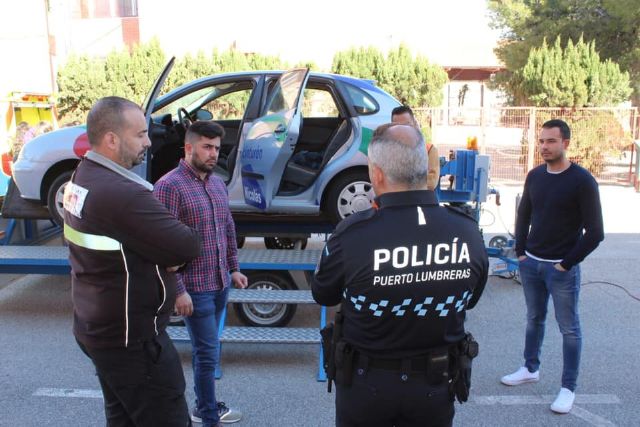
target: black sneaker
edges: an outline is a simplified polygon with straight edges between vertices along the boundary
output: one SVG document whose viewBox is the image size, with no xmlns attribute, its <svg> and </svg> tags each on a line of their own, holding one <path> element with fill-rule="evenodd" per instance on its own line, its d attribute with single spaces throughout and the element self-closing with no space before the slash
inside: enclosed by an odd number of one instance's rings
<svg viewBox="0 0 640 427">
<path fill-rule="evenodd" d="M 228 408 L 224 402 L 217 402 L 219 418 L 221 423 L 229 424 L 234 423 L 240 421 L 242 417 L 242 413 L 236 410 Z M 192 422 L 198 423 L 202 423 L 202 418 L 200 413 L 198 409 L 194 407 L 191 413 L 191 418 Z"/>
<path fill-rule="evenodd" d="M 239 411 L 230 408 L 226 406 L 225 402 L 219 402 L 217 403 L 219 418 L 221 423 L 227 424 L 236 423 L 242 419 L 242 413 Z"/>
</svg>

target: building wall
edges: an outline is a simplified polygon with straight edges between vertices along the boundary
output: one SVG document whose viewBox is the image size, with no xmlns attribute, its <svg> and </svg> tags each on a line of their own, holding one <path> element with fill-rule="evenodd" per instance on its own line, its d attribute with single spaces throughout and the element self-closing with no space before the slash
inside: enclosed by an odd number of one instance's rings
<svg viewBox="0 0 640 427">
<path fill-rule="evenodd" d="M 9 92 L 16 91 L 48 93 L 52 93 L 51 72 L 49 61 L 49 40 L 47 35 L 45 5 L 43 0 L 2 1 L 0 17 L 0 56 L 3 65 L 0 69 L 0 98 L 5 97 Z"/>
</svg>

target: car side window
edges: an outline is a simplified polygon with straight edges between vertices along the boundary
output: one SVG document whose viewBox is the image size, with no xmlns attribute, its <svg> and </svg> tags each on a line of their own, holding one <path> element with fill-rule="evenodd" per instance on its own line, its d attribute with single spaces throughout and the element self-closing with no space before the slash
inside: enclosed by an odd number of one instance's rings
<svg viewBox="0 0 640 427">
<path fill-rule="evenodd" d="M 351 100 L 351 104 L 356 111 L 359 115 L 363 115 L 372 114 L 378 111 L 379 106 L 378 105 L 374 98 L 373 98 L 364 91 L 350 84 L 344 84 L 344 87 L 347 89 L 348 95 Z"/>
<path fill-rule="evenodd" d="M 208 111 L 212 114 L 214 121 L 225 120 L 241 120 L 243 117 L 249 101 L 252 92 L 252 88 L 247 88 L 222 95 L 203 105 L 201 108 Z"/>
<path fill-rule="evenodd" d="M 334 118 L 339 117 L 339 111 L 335 101 L 330 91 L 323 89 L 316 89 L 306 88 L 304 91 L 303 98 L 302 115 L 306 118 L 313 118 L 311 117 L 324 118 L 330 117 Z"/>
</svg>

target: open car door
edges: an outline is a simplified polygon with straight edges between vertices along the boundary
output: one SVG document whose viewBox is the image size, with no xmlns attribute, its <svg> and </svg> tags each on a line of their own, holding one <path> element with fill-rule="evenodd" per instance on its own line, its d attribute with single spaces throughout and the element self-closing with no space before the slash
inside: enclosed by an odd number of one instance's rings
<svg viewBox="0 0 640 427">
<path fill-rule="evenodd" d="M 273 88 L 266 105 L 265 114 L 256 120 L 249 130 L 240 155 L 241 176 L 245 203 L 262 210 L 268 210 L 282 178 L 284 169 L 296 146 L 300 132 L 302 93 L 308 79 L 309 69 L 295 69 L 283 73 Z"/>
<path fill-rule="evenodd" d="M 141 107 L 144 111 L 147 124 L 149 137 L 151 137 L 151 128 L 153 125 L 151 122 L 151 115 L 155 106 L 155 102 L 160 93 L 165 81 L 175 62 L 175 57 L 172 57 L 168 62 L 158 77 L 144 101 Z M 131 170 L 149 181 L 151 180 L 151 168 L 149 158 L 151 152 L 149 149 L 143 161 L 140 165 L 136 166 Z"/>
</svg>

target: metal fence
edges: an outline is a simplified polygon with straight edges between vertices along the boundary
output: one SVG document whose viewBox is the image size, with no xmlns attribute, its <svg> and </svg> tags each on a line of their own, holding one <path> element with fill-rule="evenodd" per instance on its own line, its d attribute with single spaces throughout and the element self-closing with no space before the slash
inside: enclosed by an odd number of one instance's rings
<svg viewBox="0 0 640 427">
<path fill-rule="evenodd" d="M 543 162 L 537 150 L 537 137 L 542 124 L 546 121 L 555 118 L 564 119 L 573 131 L 568 155 L 572 160 L 591 171 L 600 183 L 632 185 L 635 168 L 634 140 L 640 139 L 639 131 L 640 119 L 637 108 L 589 108 L 573 109 L 518 107 L 496 108 L 461 108 L 415 109 L 416 118 L 438 148 L 440 154 L 446 156 L 449 151 L 466 147 L 467 138 L 476 136 L 480 153 L 491 155 L 491 180 L 506 183 L 522 183 L 529 170 Z"/>
</svg>

